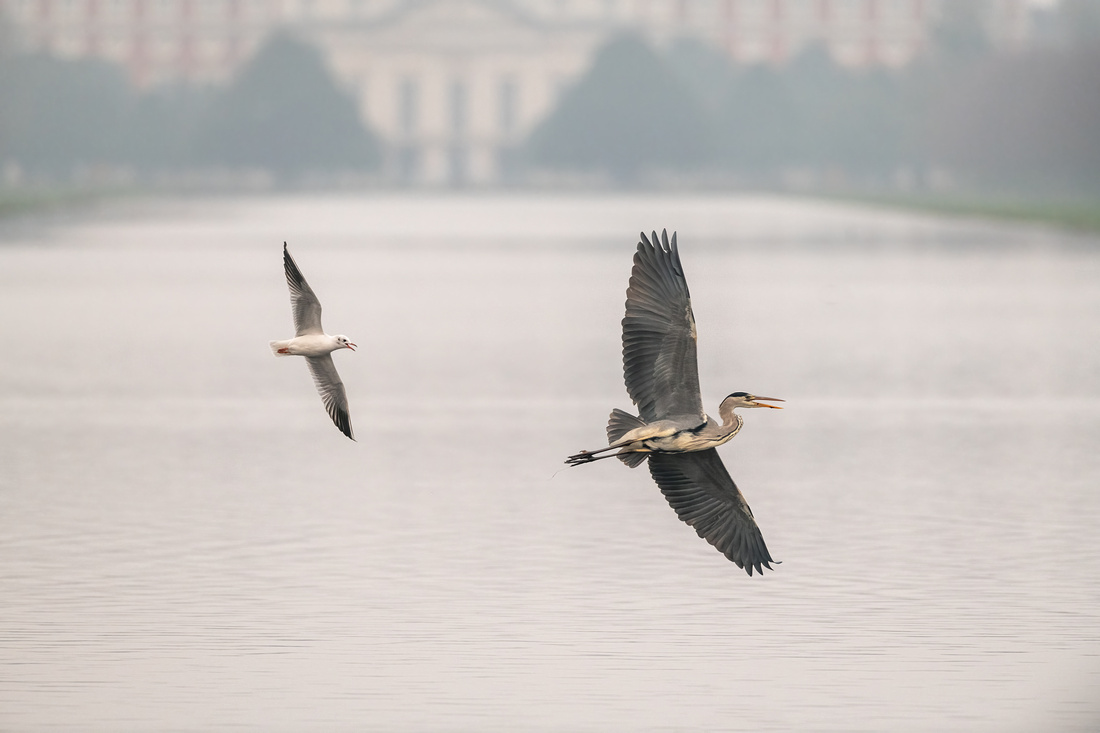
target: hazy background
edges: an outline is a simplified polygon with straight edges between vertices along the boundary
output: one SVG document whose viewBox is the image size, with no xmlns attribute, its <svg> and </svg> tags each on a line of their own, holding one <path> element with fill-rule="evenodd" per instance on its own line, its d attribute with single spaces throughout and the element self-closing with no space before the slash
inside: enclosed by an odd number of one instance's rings
<svg viewBox="0 0 1100 733">
<path fill-rule="evenodd" d="M 1097 3 L 878 1 L 393 0 L 252 2 L 0 0 L 0 730 L 787 731 L 1094 731 L 1100 721 L 1100 451 L 1100 288 Z M 704 405 L 738 389 L 786 398 L 785 411 L 752 411 L 737 439 L 720 450 L 781 565 L 751 580 L 678 521 L 647 474 L 610 461 L 562 472 L 565 455 L 598 445 L 611 407 L 630 408 L 622 383 L 620 318 L 638 230 L 677 229 L 699 329 Z M 266 342 L 292 334 L 280 249 L 286 240 L 325 307 L 324 325 L 361 345 L 334 358 L 348 390 L 357 443 L 333 428 L 300 360 L 272 358 Z M 882 201 L 983 217 L 948 217 L 880 208 Z"/>
<path fill-rule="evenodd" d="M 983 193 L 1052 198 L 1095 198 L 1100 179 L 1100 4 L 1086 0 L 1038 4 L 1017 0 L 830 0 L 790 0 L 721 5 L 713 0 L 645 3 L 518 0 L 350 3 L 233 4 L 227 0 L 195 6 L 151 3 L 9 2 L 0 6 L 0 164 L 8 187 L 73 183 L 136 186 L 390 185 L 498 188 L 517 185 L 712 187 L 854 193 Z M 723 24 L 725 36 L 706 30 L 710 22 Z"/>
</svg>

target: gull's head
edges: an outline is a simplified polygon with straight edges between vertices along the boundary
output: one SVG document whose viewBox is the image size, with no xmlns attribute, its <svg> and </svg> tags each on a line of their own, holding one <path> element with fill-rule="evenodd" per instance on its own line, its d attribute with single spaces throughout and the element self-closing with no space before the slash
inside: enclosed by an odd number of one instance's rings
<svg viewBox="0 0 1100 733">
<path fill-rule="evenodd" d="M 720 409 L 753 408 L 760 408 L 764 407 L 776 409 L 782 409 L 779 405 L 767 404 L 767 402 L 783 402 L 784 400 L 776 398 L 765 397 L 753 395 L 745 392 L 736 392 L 727 396 L 721 404 Z"/>
<path fill-rule="evenodd" d="M 338 348 L 346 348 L 350 349 L 354 351 L 356 347 L 356 344 L 352 343 L 346 336 L 342 335 L 336 335 L 334 337 L 338 344 Z"/>
</svg>

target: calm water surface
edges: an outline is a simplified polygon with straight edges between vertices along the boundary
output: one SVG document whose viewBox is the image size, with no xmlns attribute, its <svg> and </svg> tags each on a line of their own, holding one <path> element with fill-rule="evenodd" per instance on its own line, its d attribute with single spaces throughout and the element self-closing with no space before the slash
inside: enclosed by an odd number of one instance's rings
<svg viewBox="0 0 1100 733">
<path fill-rule="evenodd" d="M 438 197 L 375 195 L 167 202 L 65 222 L 5 227 L 0 240 L 0 622 L 0 731 L 302 730 L 471 731 L 1088 731 L 1100 723 L 1100 241 L 1048 232 L 761 198 L 695 197 Z M 722 396 L 737 389 L 787 398 L 788 410 L 747 413 L 744 431 L 720 451 L 753 508 L 779 567 L 751 580 L 679 522 L 645 472 L 610 461 L 558 472 L 567 453 L 600 445 L 609 409 L 630 406 L 621 378 L 619 323 L 637 230 L 677 228 L 699 328 L 704 404 L 713 412 Z M 346 441 L 328 421 L 302 362 L 272 359 L 266 341 L 293 334 L 279 251 L 285 238 L 324 305 L 327 330 L 349 335 L 362 349 L 334 355 L 348 390 L 358 442 Z"/>
</svg>

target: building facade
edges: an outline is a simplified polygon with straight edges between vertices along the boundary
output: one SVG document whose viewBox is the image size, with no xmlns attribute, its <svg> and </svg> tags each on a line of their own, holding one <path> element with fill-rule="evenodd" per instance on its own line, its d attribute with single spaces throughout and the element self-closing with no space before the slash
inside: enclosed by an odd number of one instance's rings
<svg viewBox="0 0 1100 733">
<path fill-rule="evenodd" d="M 959 0 L 0 0 L 0 10 L 25 48 L 71 58 L 94 57 L 120 63 L 136 86 L 148 87 L 171 82 L 226 83 L 269 33 L 284 28 L 317 44 L 337 76 L 357 101 L 364 119 L 386 145 L 386 170 L 392 178 L 433 185 L 494 183 L 503 176 L 505 155 L 553 108 L 561 91 L 586 70 L 598 45 L 618 31 L 635 30 L 661 46 L 686 37 L 702 40 L 740 63 L 784 63 L 812 45 L 826 49 L 839 64 L 904 66 L 925 48 L 944 3 Z M 981 0 L 986 27 L 995 43 L 1010 45 L 1026 42 L 1029 16 L 1025 0 Z"/>
<path fill-rule="evenodd" d="M 583 73 L 606 32 L 585 23 L 562 29 L 519 7 L 480 0 L 432 0 L 392 7 L 390 11 L 357 24 L 316 19 L 301 27 L 326 50 L 333 69 L 355 93 L 365 119 L 387 144 L 386 167 L 392 178 L 435 185 L 490 184 L 502 179 L 506 155 L 552 108 L 564 86 Z"/>
</svg>

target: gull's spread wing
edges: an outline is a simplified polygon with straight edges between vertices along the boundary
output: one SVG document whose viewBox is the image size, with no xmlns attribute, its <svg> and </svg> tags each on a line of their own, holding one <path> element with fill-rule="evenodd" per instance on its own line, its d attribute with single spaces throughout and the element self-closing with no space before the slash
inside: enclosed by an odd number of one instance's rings
<svg viewBox="0 0 1100 733">
<path fill-rule="evenodd" d="M 324 333 L 320 322 L 322 309 L 318 299 L 304 278 L 290 254 L 284 241 L 284 268 L 290 293 L 294 321 L 296 329 L 296 336 Z"/>
<path fill-rule="evenodd" d="M 759 573 L 773 561 L 750 509 L 723 464 L 714 448 L 702 451 L 673 454 L 652 453 L 649 457 L 649 468 L 653 478 L 681 520 L 692 526 L 698 534 L 751 576 L 754 568 Z"/>
<path fill-rule="evenodd" d="M 305 357 L 317 388 L 327 412 L 337 427 L 348 437 L 354 440 L 345 389 L 335 367 L 330 353 L 320 357 Z"/>
<path fill-rule="evenodd" d="M 696 330 L 688 288 L 678 253 L 675 232 L 670 243 L 666 231 L 659 242 L 654 231 L 652 243 L 642 232 L 627 290 L 626 312 L 622 322 L 624 377 L 628 392 L 646 422 L 690 415 L 701 423 L 705 421 L 700 392 L 697 361 Z"/>
</svg>

